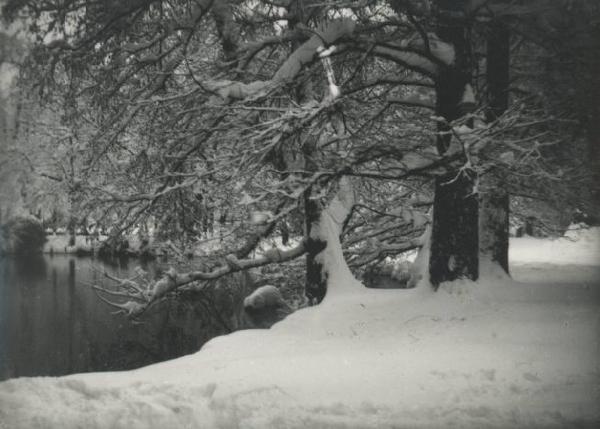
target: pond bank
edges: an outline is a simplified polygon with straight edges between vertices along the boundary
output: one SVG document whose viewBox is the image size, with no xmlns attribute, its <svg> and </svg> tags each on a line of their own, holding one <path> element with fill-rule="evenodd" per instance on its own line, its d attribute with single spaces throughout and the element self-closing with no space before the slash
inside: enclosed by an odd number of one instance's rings
<svg viewBox="0 0 600 429">
<path fill-rule="evenodd" d="M 128 237 L 123 241 L 128 244 L 125 246 L 117 246 L 117 249 L 109 250 L 102 249 L 104 244 L 109 236 L 76 235 L 73 243 L 69 234 L 52 234 L 46 236 L 47 240 L 42 249 L 42 253 L 47 254 L 69 254 L 83 256 L 97 255 L 105 251 L 112 256 L 121 256 L 153 258 L 165 252 L 157 252 L 154 245 L 149 245 L 148 243 L 133 237 Z"/>
</svg>

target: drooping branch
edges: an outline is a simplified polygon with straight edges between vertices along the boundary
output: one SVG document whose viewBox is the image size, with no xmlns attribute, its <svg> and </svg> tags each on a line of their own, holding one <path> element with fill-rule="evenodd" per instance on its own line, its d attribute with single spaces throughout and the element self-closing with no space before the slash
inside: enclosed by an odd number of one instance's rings
<svg viewBox="0 0 600 429">
<path fill-rule="evenodd" d="M 180 273 L 173 268 L 169 269 L 160 279 L 152 283 L 138 283 L 132 288 L 131 280 L 118 280 L 118 289 L 126 291 L 121 292 L 94 285 L 93 287 L 99 294 L 103 301 L 123 312 L 129 317 L 134 318 L 141 316 L 150 306 L 166 297 L 170 293 L 175 291 L 194 282 L 201 281 L 215 280 L 230 274 L 275 263 L 280 263 L 296 259 L 305 253 L 305 243 L 303 239 L 297 246 L 288 250 L 272 249 L 268 251 L 262 256 L 256 258 L 238 259 L 233 253 L 227 256 L 223 265 L 210 271 L 195 271 Z M 120 303 L 103 297 L 101 293 L 116 297 L 127 297 L 126 301 Z"/>
<path fill-rule="evenodd" d="M 175 268 L 170 268 L 161 278 L 154 282 L 150 282 L 143 278 L 136 283 L 132 279 L 122 280 L 111 278 L 110 279 L 117 282 L 117 290 L 109 289 L 96 285 L 92 286 L 102 300 L 132 318 L 140 317 L 149 307 L 162 300 L 169 294 L 189 285 L 194 282 L 215 280 L 230 274 L 276 263 L 281 263 L 293 260 L 305 254 L 307 250 L 307 238 L 305 237 L 293 248 L 286 250 L 275 248 L 269 249 L 260 257 L 239 259 L 233 252 L 227 255 L 222 265 L 209 271 L 192 271 L 180 274 Z M 339 192 L 330 203 L 327 210 L 330 215 L 335 218 L 341 233 L 341 226 L 353 203 L 353 191 L 347 179 L 341 179 Z M 268 233 L 271 225 L 292 209 L 282 209 L 261 232 Z M 127 298 L 124 302 L 119 302 L 113 299 Z M 250 243 L 255 245 L 255 239 L 251 238 Z M 107 298 L 112 296 L 113 300 Z"/>
</svg>

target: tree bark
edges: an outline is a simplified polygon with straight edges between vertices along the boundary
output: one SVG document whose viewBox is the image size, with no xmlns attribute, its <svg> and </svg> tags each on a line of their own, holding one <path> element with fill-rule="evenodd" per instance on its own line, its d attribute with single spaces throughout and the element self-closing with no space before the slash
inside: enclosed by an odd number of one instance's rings
<svg viewBox="0 0 600 429">
<path fill-rule="evenodd" d="M 478 197 L 473 192 L 474 180 L 466 173 L 462 172 L 457 175 L 453 173 L 436 179 L 430 260 L 429 265 L 430 282 L 435 288 L 442 282 L 455 280 L 459 278 L 477 279 L 479 274 L 478 251 L 479 246 L 478 233 Z"/>
<path fill-rule="evenodd" d="M 476 174 L 468 168 L 460 171 L 452 171 L 445 175 L 436 179 L 435 190 L 429 271 L 431 284 L 436 287 L 442 282 L 454 280 L 463 277 L 476 280 L 479 274 L 478 257 L 479 250 L 478 239 L 478 199 L 474 193 Z M 462 109 L 461 103 L 466 87 L 470 82 L 471 73 L 469 47 L 464 15 L 464 0 L 443 1 L 439 0 L 438 29 L 437 34 L 440 39 L 453 45 L 455 52 L 455 60 L 453 64 L 441 68 L 436 80 L 436 113 L 445 119 L 446 123 L 438 123 L 437 151 L 441 156 L 448 150 L 452 139 L 450 122 L 460 117 L 465 113 Z"/>
</svg>

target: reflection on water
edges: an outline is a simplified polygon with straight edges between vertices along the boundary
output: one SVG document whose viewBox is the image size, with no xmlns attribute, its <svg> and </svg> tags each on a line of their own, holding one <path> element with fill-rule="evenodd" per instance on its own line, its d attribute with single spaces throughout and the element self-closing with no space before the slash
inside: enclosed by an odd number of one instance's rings
<svg viewBox="0 0 600 429">
<path fill-rule="evenodd" d="M 122 316 L 113 315 L 110 308 L 98 299 L 90 287 L 90 283 L 101 283 L 104 279 L 98 268 L 120 277 L 131 277 L 137 261 L 127 264 L 124 260 L 109 264 L 88 258 L 77 258 L 69 256 L 40 256 L 23 259 L 0 258 L 0 380 L 14 377 L 44 375 L 55 376 L 81 372 L 130 369 L 194 352 L 205 342 L 216 335 L 227 332 L 227 328 L 211 320 L 202 309 L 188 301 L 175 300 L 166 303 L 160 311 L 155 311 L 145 317 L 143 324 L 133 324 Z M 157 268 L 152 265 L 143 267 L 151 272 Z"/>
</svg>

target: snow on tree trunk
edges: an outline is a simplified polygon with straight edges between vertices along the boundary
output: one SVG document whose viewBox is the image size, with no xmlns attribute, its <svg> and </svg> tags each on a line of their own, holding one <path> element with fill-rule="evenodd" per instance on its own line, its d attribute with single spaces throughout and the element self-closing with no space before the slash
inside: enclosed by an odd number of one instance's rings
<svg viewBox="0 0 600 429">
<path fill-rule="evenodd" d="M 479 235 L 480 269 L 482 273 L 498 272 L 496 267 L 500 267 L 504 273 L 509 273 L 508 259 L 509 237 L 508 225 L 509 223 L 509 197 L 507 192 L 500 186 L 493 186 L 480 194 Z"/>
<path fill-rule="evenodd" d="M 306 237 L 306 273 L 305 294 L 310 304 L 318 304 L 323 300 L 327 292 L 328 270 L 319 256 L 327 247 L 328 243 L 327 238 L 321 233 L 324 211 L 319 200 L 311 198 L 313 188 L 308 188 L 304 194 L 304 210 Z M 324 44 L 329 45 L 339 38 L 354 31 L 355 23 L 347 18 L 329 22 L 319 27 L 316 34 L 302 44 L 293 43 L 293 53 L 279 69 L 273 78 L 273 82 L 283 83 L 292 79 L 299 73 L 303 65 L 312 61 L 314 56 Z M 314 2 L 290 2 L 290 14 L 291 18 L 289 25 L 295 28 L 300 24 L 306 24 L 307 15 Z M 310 137 L 303 143 L 303 150 L 306 172 L 313 172 L 318 170 L 318 166 L 314 159 L 318 152 L 316 140 Z M 312 98 L 312 86 L 310 82 L 305 82 L 296 94 L 298 103 Z"/>
<path fill-rule="evenodd" d="M 410 269 L 410 275 L 409 286 L 431 291 L 431 284 L 429 272 L 429 265 L 431 250 L 431 226 L 428 226 L 420 238 L 421 246 L 415 259 Z"/>
<path fill-rule="evenodd" d="M 344 178 L 340 181 L 338 193 L 327 208 L 320 211 L 319 218 L 311 224 L 309 240 L 322 245 L 318 253 L 313 258 L 315 266 L 320 268 L 319 272 L 314 274 L 318 279 L 319 283 L 324 285 L 322 292 L 321 300 L 325 298 L 326 292 L 327 298 L 362 287 L 361 283 L 356 280 L 345 261 L 339 237 L 344 223 L 354 202 L 354 193 L 352 185 L 348 179 Z"/>
<path fill-rule="evenodd" d="M 326 276 L 322 265 L 317 260 L 317 255 L 323 251 L 327 246 L 327 242 L 321 239 L 320 235 L 314 231 L 318 230 L 319 222 L 322 216 L 323 211 L 320 206 L 319 202 L 310 198 L 311 191 L 309 188 L 305 193 L 304 197 L 305 219 L 305 224 L 307 237 L 306 244 L 306 279 L 305 292 L 310 304 L 316 304 L 322 301 L 326 293 Z"/>
<path fill-rule="evenodd" d="M 478 230 L 478 211 L 479 207 L 477 195 L 473 193 L 474 181 L 467 173 L 462 172 L 458 175 L 450 174 L 436 179 L 435 190 L 430 260 L 429 264 L 430 282 L 436 288 L 441 282 L 450 281 L 461 278 L 477 279 L 479 274 L 478 253 L 479 249 Z"/>
</svg>

